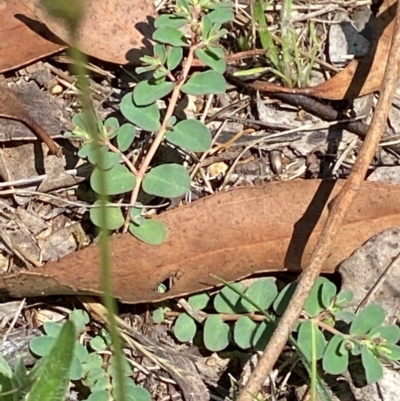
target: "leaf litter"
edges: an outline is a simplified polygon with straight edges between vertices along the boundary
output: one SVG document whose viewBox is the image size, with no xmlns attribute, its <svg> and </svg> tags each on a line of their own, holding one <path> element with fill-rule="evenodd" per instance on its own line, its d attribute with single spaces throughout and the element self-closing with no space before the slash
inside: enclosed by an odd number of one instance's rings
<svg viewBox="0 0 400 401">
<path fill-rule="evenodd" d="M 0 73 L 17 68 L 62 50 L 67 46 L 59 40 L 41 24 L 36 19 L 34 15 L 29 8 L 26 2 L 18 0 L 8 0 L 1 3 L 0 12 L 0 41 L 2 45 L 0 57 Z"/>
<path fill-rule="evenodd" d="M 216 283 L 210 279 L 209 273 L 216 271 L 227 279 L 238 279 L 258 271 L 280 271 L 288 263 L 297 270 L 299 257 L 286 251 L 294 228 L 300 231 L 299 238 L 292 246 L 304 247 L 306 239 L 301 237 L 304 233 L 302 226 L 294 226 L 306 209 L 318 185 L 318 181 L 305 181 L 306 185 L 288 182 L 274 185 L 269 194 L 249 196 L 256 189 L 248 188 L 217 195 L 160 215 L 171 226 L 167 243 L 183 252 L 177 255 L 146 245 L 129 236 L 116 236 L 113 241 L 116 258 L 115 269 L 116 273 L 115 290 L 120 299 L 127 302 L 155 301 L 200 290 Z M 342 153 L 358 137 L 346 131 L 334 133 L 332 128 L 312 116 L 311 112 L 299 113 L 282 100 L 275 102 L 268 100 L 265 106 L 270 113 L 264 113 L 261 104 L 257 105 L 255 115 L 248 106 L 240 109 L 230 105 L 241 97 L 233 95 L 225 98 L 225 106 L 231 106 L 227 113 L 215 120 L 214 136 L 224 118 L 238 118 L 227 123 L 214 144 L 220 146 L 213 156 L 207 155 L 196 167 L 203 175 L 203 183 L 196 175 L 192 198 L 203 197 L 206 192 L 217 192 L 221 188 L 221 178 L 231 175 L 227 182 L 230 186 L 258 184 L 275 180 L 290 180 L 311 173 L 320 178 L 323 165 L 331 155 L 333 141 L 341 144 L 336 150 Z M 101 293 L 96 270 L 98 255 L 96 247 L 91 247 L 33 271 L 24 272 L 3 278 L 11 292 L 30 295 L 53 294 Z M 344 228 L 343 234 L 325 270 L 330 271 L 375 233 L 396 224 L 398 212 L 395 208 L 397 189 L 388 184 L 366 184 L 365 188 L 350 221 Z M 366 63 L 363 59 L 349 63 L 338 80 L 339 73 L 312 94 L 321 97 L 334 96 L 341 99 L 352 72 L 351 65 Z M 48 214 L 54 221 L 54 225 L 63 228 L 62 216 L 69 210 L 60 195 L 58 201 L 52 200 L 59 213 Z M 346 177 L 358 151 L 357 145 L 346 155 L 339 171 L 340 177 Z M 362 90 L 367 91 L 379 89 L 379 67 L 369 76 Z M 307 245 L 302 263 L 306 263 L 325 215 L 319 221 L 312 241 Z M 164 296 L 155 293 L 157 285 L 169 279 L 173 286 Z M 224 95 L 220 95 L 216 104 L 211 106 L 208 116 L 218 113 L 223 103 Z M 126 53 L 117 50 L 118 55 L 112 54 L 112 62 L 126 63 Z M 381 52 L 390 42 L 389 23 L 385 29 L 385 42 L 377 44 Z M 204 174 L 204 169 L 214 165 L 216 173 L 212 181 Z M 273 235 L 282 230 L 284 240 L 277 245 Z M 284 129 L 274 126 L 282 115 L 286 118 Z M 108 114 L 113 110 L 106 105 L 98 107 L 100 113 Z M 396 159 L 384 151 L 383 160 L 389 163 Z M 96 54 L 88 53 L 101 59 L 110 52 L 103 50 Z M 40 206 L 47 197 L 31 199 Z M 315 156 L 315 167 L 310 169 L 310 155 Z M 195 251 L 186 245 L 191 240 L 196 246 Z M 267 241 L 264 253 L 258 244 Z M 215 243 L 221 245 L 221 252 L 211 246 Z M 257 114 L 264 126 L 255 124 Z M 39 233 L 31 232 L 34 244 Z M 72 231 L 69 232 L 76 239 L 82 236 Z M 139 273 L 133 268 L 139 264 L 142 268 Z M 217 163 L 225 163 L 225 168 L 217 168 Z M 208 240 L 202 243 L 195 239 L 200 237 Z M 42 15 L 43 21 L 56 28 Z M 297 129 L 292 133 L 284 133 L 291 128 Z M 277 155 L 277 159 L 272 162 L 271 154 Z M 310 132 L 300 129 L 307 125 Z M 82 266 L 88 266 L 84 276 Z M 205 232 L 199 236 L 198 227 Z M 269 212 L 272 218 L 264 221 Z M 270 139 L 271 134 L 282 134 Z M 384 2 L 380 14 L 388 3 Z M 380 65 L 386 65 L 382 57 Z M 64 88 L 64 97 L 69 95 Z M 266 234 L 266 239 L 257 237 Z M 281 163 L 281 170 L 275 166 Z M 317 213 L 311 215 L 315 220 Z M 264 206 L 261 210 L 260 201 Z"/>
<path fill-rule="evenodd" d="M 150 51 L 150 40 L 153 30 L 152 22 L 156 16 L 154 2 L 150 0 L 144 0 L 132 2 L 131 0 L 92 0 L 86 4 L 85 15 L 80 27 L 79 35 L 81 50 L 87 54 L 102 60 L 118 64 L 139 63 L 139 58 Z M 50 17 L 39 0 L 30 1 L 31 11 L 58 37 L 68 44 L 70 40 L 69 35 L 61 21 Z"/>
</svg>

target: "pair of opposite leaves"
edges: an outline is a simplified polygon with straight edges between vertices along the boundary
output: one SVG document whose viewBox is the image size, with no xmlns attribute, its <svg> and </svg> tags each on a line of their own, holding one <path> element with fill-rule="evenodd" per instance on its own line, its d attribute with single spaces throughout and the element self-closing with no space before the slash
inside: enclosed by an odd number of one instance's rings
<svg viewBox="0 0 400 401">
<path fill-rule="evenodd" d="M 86 16 L 81 26 L 79 34 L 81 49 L 89 55 L 103 60 L 125 65 L 129 61 L 137 62 L 143 52 L 150 52 L 150 40 L 152 36 L 151 21 L 156 15 L 152 0 L 136 1 L 134 5 L 131 0 L 91 0 L 87 3 Z M 394 29 L 397 0 L 384 0 L 377 16 L 373 22 L 373 39 L 368 54 L 361 59 L 351 61 L 347 67 L 327 81 L 314 87 L 292 89 L 283 87 L 263 81 L 256 81 L 251 84 L 255 89 L 267 92 L 279 92 L 308 95 L 334 100 L 351 99 L 379 90 L 389 54 Z M 30 0 L 25 4 L 47 27 L 51 31 L 65 42 L 69 41 L 69 35 L 62 22 L 49 16 L 41 5 L 40 0 Z M 14 7 L 14 13 L 21 5 L 20 0 L 10 0 L 5 7 Z"/>
</svg>

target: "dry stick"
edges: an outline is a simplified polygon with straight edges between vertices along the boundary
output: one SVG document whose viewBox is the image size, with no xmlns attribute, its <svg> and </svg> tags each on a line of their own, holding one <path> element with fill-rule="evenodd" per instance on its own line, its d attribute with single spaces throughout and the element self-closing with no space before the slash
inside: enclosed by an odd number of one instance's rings
<svg viewBox="0 0 400 401">
<path fill-rule="evenodd" d="M 400 14 L 400 7 L 397 6 L 395 33 L 392 39 L 391 50 L 383 79 L 378 103 L 367 136 L 350 175 L 334 202 L 332 208 L 312 256 L 309 266 L 302 273 L 290 303 L 271 338 L 254 371 L 236 401 L 253 401 L 253 396 L 257 396 L 265 379 L 272 369 L 283 349 L 291 332 L 293 326 L 300 314 L 307 298 L 316 279 L 319 275 L 322 267 L 327 258 L 348 209 L 357 194 L 386 126 L 388 114 L 396 87 L 398 66 L 400 62 Z"/>
</svg>

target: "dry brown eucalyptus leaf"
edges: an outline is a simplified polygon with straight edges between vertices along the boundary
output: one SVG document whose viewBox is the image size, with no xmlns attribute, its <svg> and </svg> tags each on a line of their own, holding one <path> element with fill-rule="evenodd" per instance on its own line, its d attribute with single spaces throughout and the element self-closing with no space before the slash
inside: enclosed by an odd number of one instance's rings
<svg viewBox="0 0 400 401">
<path fill-rule="evenodd" d="M 152 0 L 86 0 L 86 14 L 79 31 L 79 46 L 84 53 L 102 60 L 119 64 L 138 63 L 141 56 L 149 53 L 152 47 L 150 41 L 153 31 L 153 22 L 157 14 Z M 31 0 L 32 11 L 42 20 L 51 31 L 65 42 L 69 44 L 70 36 L 62 21 L 49 16 L 39 0 Z"/>
<path fill-rule="evenodd" d="M 211 196 L 184 207 L 164 213 L 159 218 L 168 226 L 168 238 L 161 246 L 151 246 L 139 241 L 129 234 L 117 235 L 111 240 L 114 295 L 123 302 L 130 303 L 158 301 L 207 289 L 219 283 L 209 275 L 215 274 L 227 280 L 237 280 L 255 273 L 289 270 L 297 271 L 307 265 L 328 214 L 326 202 L 338 193 L 343 184 L 317 180 L 295 181 L 268 184 L 262 187 L 245 187 Z M 18 297 L 60 294 L 101 294 L 99 263 L 100 257 L 98 248 L 94 246 L 74 253 L 56 262 L 26 272 L 0 276 L 0 293 Z M 373 235 L 389 227 L 400 226 L 400 186 L 387 183 L 363 182 L 356 199 L 351 206 L 331 254 L 324 267 L 323 272 L 333 272 L 339 264 Z M 168 279 L 172 280 L 172 289 L 164 294 L 157 293 L 158 285 Z"/>
<path fill-rule="evenodd" d="M 314 87 L 306 88 L 287 88 L 263 81 L 256 81 L 249 85 L 256 89 L 265 92 L 275 92 L 308 95 L 332 100 L 351 99 L 379 90 L 385 70 L 394 29 L 394 19 L 396 12 L 397 0 L 384 0 L 378 14 L 373 26 L 373 39 L 367 55 L 359 60 L 354 60 L 349 63 L 347 67 L 330 79 L 323 83 Z"/>
<path fill-rule="evenodd" d="M 0 73 L 17 68 L 46 56 L 50 55 L 67 47 L 49 31 L 43 24 L 36 20 L 34 15 L 22 0 L 0 0 Z"/>
</svg>

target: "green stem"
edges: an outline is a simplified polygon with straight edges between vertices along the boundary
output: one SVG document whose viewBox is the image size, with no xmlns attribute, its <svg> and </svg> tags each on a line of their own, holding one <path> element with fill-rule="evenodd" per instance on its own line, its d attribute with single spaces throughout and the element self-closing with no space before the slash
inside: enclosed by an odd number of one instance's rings
<svg viewBox="0 0 400 401">
<path fill-rule="evenodd" d="M 121 155 L 121 158 L 132 173 L 136 176 L 138 175 L 138 171 L 137 170 L 133 164 L 126 155 L 122 152 L 108 140 L 106 142 L 107 147 L 108 145 L 109 150 L 113 152 Z"/>
<path fill-rule="evenodd" d="M 107 230 L 103 228 L 101 230 L 99 243 L 100 253 L 100 265 L 101 283 L 103 294 L 103 301 L 108 312 L 107 319 L 113 346 L 113 353 L 116 362 L 117 380 L 119 384 L 118 389 L 118 400 L 125 401 L 126 399 L 124 380 L 125 380 L 122 361 L 122 344 L 116 323 L 115 315 L 117 310 L 116 303 L 112 295 L 112 277 L 111 270 L 110 253 Z M 72 46 L 70 52 L 71 58 L 75 61 L 74 66 L 81 94 L 82 109 L 87 112 L 86 116 L 88 120 L 89 133 L 95 141 L 100 141 L 100 135 L 97 128 L 96 118 L 89 92 L 89 83 L 86 74 L 85 64 L 86 58 L 75 46 Z M 106 181 L 102 173 L 100 183 L 100 197 L 99 195 L 101 214 L 100 219 L 102 227 L 107 227 L 108 214 L 106 206 L 107 197 L 104 195 L 106 192 Z M 103 154 L 98 150 L 99 165 L 103 165 Z M 72 44 L 75 45 L 77 41 L 76 35 L 72 34 L 73 39 Z"/>
<path fill-rule="evenodd" d="M 181 93 L 181 89 L 185 82 L 189 74 L 194 58 L 194 53 L 198 45 L 191 45 L 182 73 L 182 77 L 176 85 L 173 90 L 167 110 L 161 126 L 149 150 L 139 168 L 136 175 L 136 185 L 131 195 L 130 204 L 135 204 L 138 198 L 141 185 L 147 170 L 155 154 L 162 142 L 168 126 L 168 120 L 172 117 Z M 129 225 L 129 214 L 128 212 L 125 222 L 123 231 L 126 232 Z"/>
</svg>

